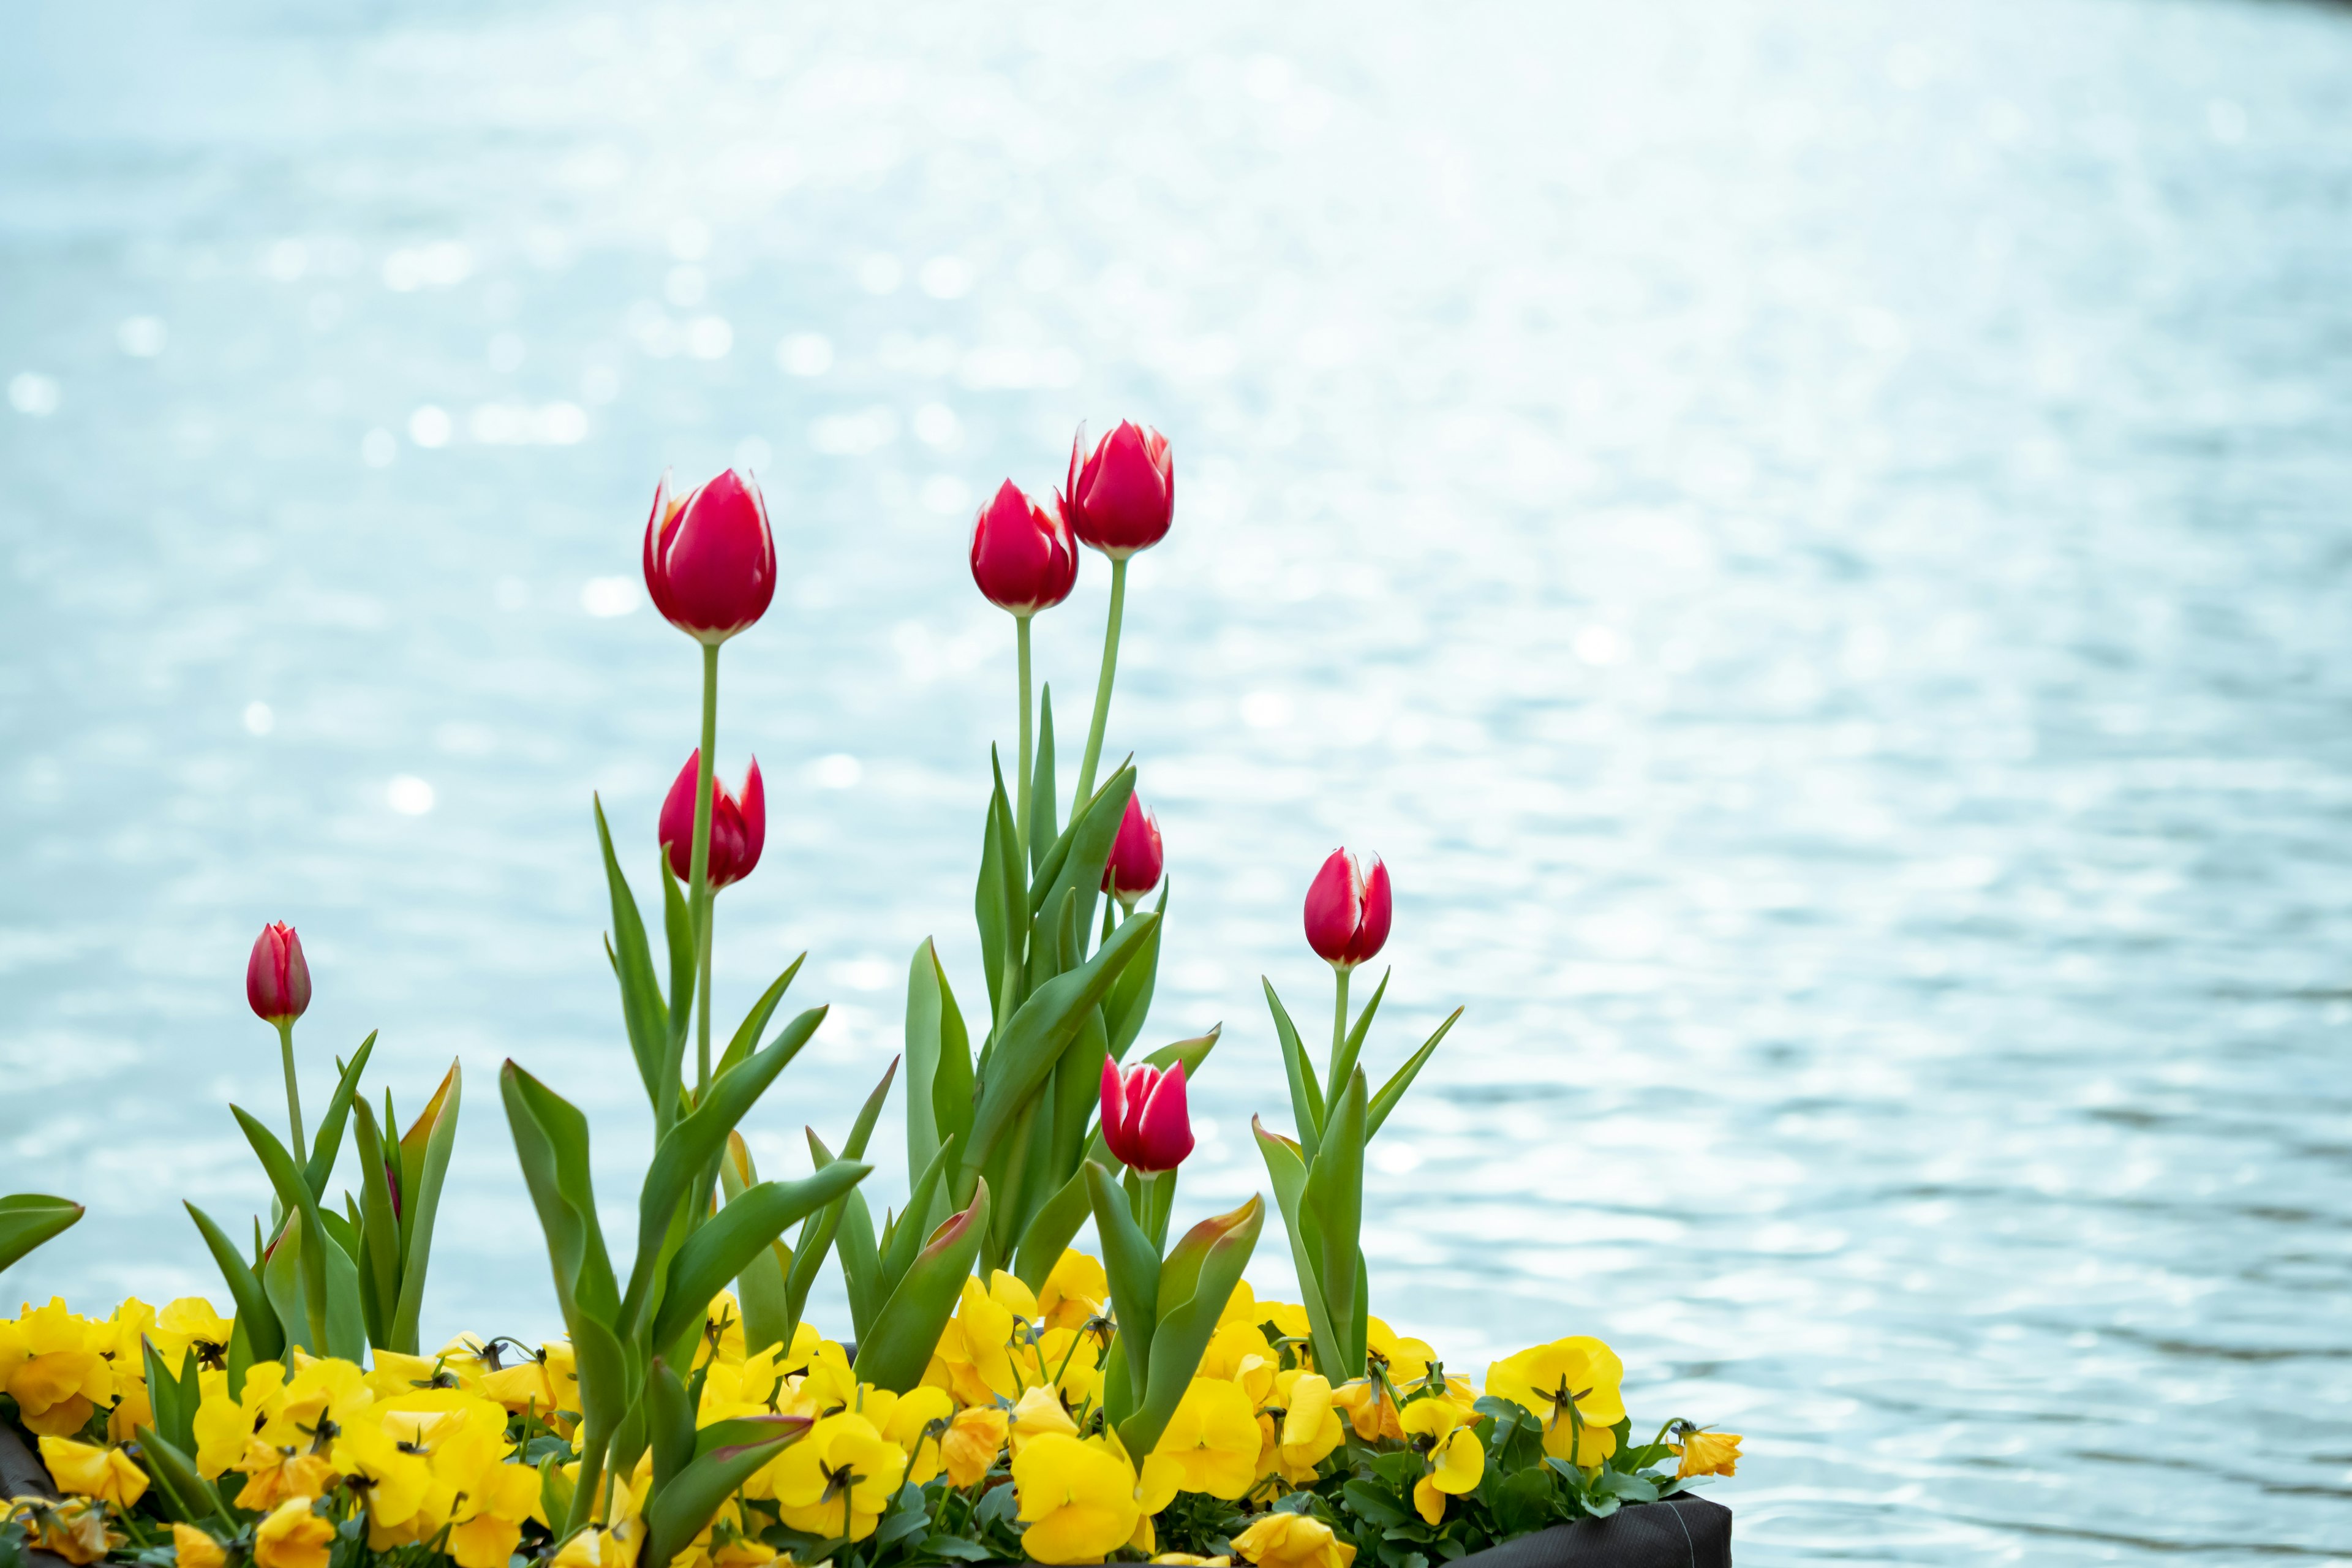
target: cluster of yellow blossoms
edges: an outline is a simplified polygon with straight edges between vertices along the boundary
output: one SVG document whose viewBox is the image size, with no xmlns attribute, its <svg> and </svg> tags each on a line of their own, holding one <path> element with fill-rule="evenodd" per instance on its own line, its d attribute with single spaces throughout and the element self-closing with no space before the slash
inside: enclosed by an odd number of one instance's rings
<svg viewBox="0 0 2352 1568">
<path fill-rule="evenodd" d="M 732 1297 L 714 1300 L 698 1357 L 700 1425 L 773 1413 L 807 1418 L 806 1432 L 753 1474 L 680 1558 L 676 1568 L 762 1568 L 778 1556 L 759 1536 L 771 1519 L 816 1540 L 866 1541 L 906 1487 L 941 1477 L 975 1496 L 1009 1472 L 1024 1553 L 1042 1564 L 1097 1562 L 1118 1551 L 1155 1552 L 1154 1517 L 1184 1492 L 1236 1502 L 1311 1484 L 1349 1436 L 1422 1456 L 1411 1505 L 1433 1527 L 1483 1479 L 1486 1464 L 1471 1384 L 1437 1368 L 1431 1346 L 1370 1319 L 1368 1374 L 1335 1384 L 1312 1366 L 1305 1309 L 1234 1290 L 1192 1381 L 1154 1450 L 1137 1463 L 1099 1413 L 1110 1294 L 1099 1262 L 1071 1249 L 1035 1293 L 1007 1272 L 969 1281 L 920 1384 L 902 1395 L 856 1381 L 845 1349 L 803 1324 L 793 1343 L 748 1353 Z M 66 1500 L 17 1499 L 10 1510 L 33 1542 L 82 1564 L 123 1546 L 149 1477 L 123 1446 L 152 1420 L 142 1338 L 172 1366 L 194 1352 L 202 1397 L 193 1416 L 195 1469 L 237 1509 L 257 1516 L 247 1545 L 256 1568 L 326 1568 L 338 1519 L 362 1518 L 371 1549 L 429 1542 L 463 1568 L 506 1568 L 530 1521 L 547 1527 L 541 1477 L 521 1452 L 528 1438 L 567 1436 L 580 1401 L 570 1346 L 457 1339 L 431 1358 L 375 1352 L 373 1368 L 302 1354 L 252 1365 L 234 1395 L 226 1365 L 232 1324 L 194 1297 L 154 1310 L 131 1300 L 106 1321 L 77 1318 L 58 1300 L 0 1324 L 0 1380 Z M 1547 1455 L 1589 1469 L 1616 1451 L 1622 1366 L 1600 1341 L 1577 1337 L 1530 1349 L 1493 1364 L 1485 1387 L 1535 1415 Z M 636 1568 L 653 1466 L 649 1454 L 598 1500 L 594 1526 L 561 1543 L 551 1568 Z M 1237 1555 L 1260 1568 L 1349 1568 L 1356 1549 L 1308 1512 L 1265 1511 L 1231 1539 Z M 173 1523 L 169 1533 L 181 1568 L 223 1568 L 228 1543 L 205 1525 Z M 1691 1430 L 1681 1446 L 1683 1474 L 1731 1473 L 1738 1439 Z"/>
</svg>

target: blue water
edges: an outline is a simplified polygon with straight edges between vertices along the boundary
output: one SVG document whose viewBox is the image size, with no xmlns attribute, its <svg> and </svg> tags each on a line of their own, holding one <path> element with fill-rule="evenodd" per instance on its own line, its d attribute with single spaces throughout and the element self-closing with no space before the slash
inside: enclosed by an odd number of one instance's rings
<svg viewBox="0 0 2352 1568">
<path fill-rule="evenodd" d="M 835 1137 L 897 1046 L 908 952 L 935 932 L 967 997 L 981 991 L 970 912 L 988 742 L 1012 737 L 1012 637 L 963 566 L 970 509 L 1000 477 L 1049 484 L 1077 422 L 1142 416 L 1170 433 L 1181 469 L 1177 531 L 1136 566 L 1113 752 L 1137 752 L 1175 879 L 1155 1036 L 1226 1023 L 1183 1206 L 1226 1206 L 1260 1182 L 1246 1118 L 1282 1108 L 1258 975 L 1319 1016 L 1328 984 L 1297 935 L 1298 897 L 1335 842 L 1386 856 L 1399 889 L 1383 1066 L 1458 1003 L 1468 1014 L 1377 1148 L 1370 1237 L 1376 1307 L 1464 1366 L 1570 1331 L 1617 1345 L 1640 1418 L 1685 1415 L 1749 1435 L 1734 1502 L 1743 1563 L 2352 1561 L 2352 13 L 2305 5 L 2142 0 L 1292 7 L 210 5 L 20 8 L 0 76 L 0 1142 L 7 1181 L 86 1199 L 84 1224 L 0 1283 L 10 1298 L 218 1290 L 178 1198 L 239 1216 L 266 1195 L 222 1101 L 277 1114 L 274 1044 L 238 989 L 247 944 L 268 918 L 300 926 L 319 986 L 300 1035 L 315 1104 L 333 1055 L 380 1026 L 379 1073 L 414 1108 L 452 1056 L 470 1075 L 427 1331 L 551 1328 L 552 1300 L 493 1090 L 510 1054 L 596 1111 L 607 1222 L 622 1235 L 646 1126 L 604 965 L 588 798 L 600 790 L 644 885 L 658 796 L 692 742 L 696 658 L 635 586 L 638 532 L 656 476 L 749 462 L 768 485 L 785 562 L 774 613 L 727 650 L 722 765 L 760 754 L 774 814 L 765 863 L 719 904 L 721 1005 L 738 1010 L 793 952 L 833 1016 L 752 1129 L 762 1157 L 790 1169 L 806 1121 Z M 1074 600 L 1039 621 L 1039 657 L 1074 730 L 1089 691 L 1108 576 L 1092 558 Z"/>
</svg>

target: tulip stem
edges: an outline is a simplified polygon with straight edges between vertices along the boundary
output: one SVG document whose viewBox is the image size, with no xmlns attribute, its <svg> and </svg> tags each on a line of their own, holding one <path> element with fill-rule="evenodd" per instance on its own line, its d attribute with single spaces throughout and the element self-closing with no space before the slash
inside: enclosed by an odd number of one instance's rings
<svg viewBox="0 0 2352 1568">
<path fill-rule="evenodd" d="M 1031 616 L 1016 616 L 1019 695 L 1019 751 L 1015 829 L 1016 858 L 1024 885 L 1030 876 L 1029 837 L 1031 826 L 1033 750 Z"/>
<path fill-rule="evenodd" d="M 305 1143 L 299 1096 L 299 1086 L 291 1040 L 293 1021 L 291 1017 L 280 1017 L 276 1023 L 279 1037 L 292 1139 L 291 1151 L 298 1161 L 307 1161 L 309 1152 Z"/>
<path fill-rule="evenodd" d="M 1096 773 L 1105 736 L 1108 712 L 1114 683 L 1122 622 L 1125 584 L 1129 558 L 1123 555 L 1111 557 L 1111 584 L 1101 667 L 1087 742 L 1083 755 L 1071 816 L 1075 821 L 1094 792 Z"/>
<path fill-rule="evenodd" d="M 1336 992 L 1333 1039 L 1325 1101 L 1327 1108 L 1336 1106 L 1342 1083 L 1342 1074 L 1353 1066 L 1352 1062 L 1342 1063 L 1349 1026 L 1349 996 L 1351 971 L 1349 967 L 1335 966 Z"/>
<path fill-rule="evenodd" d="M 689 893 L 693 929 L 698 951 L 697 1024 L 697 1100 L 708 1089 L 710 1075 L 713 897 L 709 885 L 709 847 L 714 807 L 715 751 L 719 644 L 704 644 L 700 741 L 698 763 L 696 801 L 689 872 Z"/>
</svg>

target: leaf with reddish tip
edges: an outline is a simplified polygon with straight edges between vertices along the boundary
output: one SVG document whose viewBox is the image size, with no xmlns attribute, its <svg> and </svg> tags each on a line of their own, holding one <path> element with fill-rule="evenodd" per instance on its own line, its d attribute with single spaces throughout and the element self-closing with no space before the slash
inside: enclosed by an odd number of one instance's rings
<svg viewBox="0 0 2352 1568">
<path fill-rule="evenodd" d="M 928 1369 L 934 1349 L 958 1303 L 963 1280 L 971 1275 L 987 1230 L 989 1191 L 984 1180 L 978 1183 L 971 1205 L 941 1224 L 932 1234 L 881 1310 L 871 1331 L 860 1343 L 855 1371 L 859 1380 L 902 1394 L 916 1385 Z"/>
</svg>

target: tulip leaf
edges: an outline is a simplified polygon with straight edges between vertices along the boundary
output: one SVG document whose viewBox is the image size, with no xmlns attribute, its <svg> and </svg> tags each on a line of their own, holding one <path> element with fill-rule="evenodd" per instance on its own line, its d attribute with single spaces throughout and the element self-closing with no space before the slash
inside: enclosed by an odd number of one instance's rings
<svg viewBox="0 0 2352 1568">
<path fill-rule="evenodd" d="M 270 1254 L 262 1277 L 289 1342 L 314 1353 L 363 1362 L 368 1342 L 359 1300 L 357 1270 L 347 1252 L 331 1241 L 304 1173 L 270 1131 L 241 1108 L 231 1105 L 232 1111 L 268 1174 L 289 1217 L 275 1251 Z M 293 1331 L 299 1322 L 308 1329 L 299 1338 Z"/>
<path fill-rule="evenodd" d="M 1084 1169 L 1112 1298 L 1129 1383 L 1128 1407 L 1139 1409 L 1144 1403 L 1160 1289 L 1161 1259 L 1139 1224 L 1127 1194 L 1102 1166 L 1088 1161 Z"/>
<path fill-rule="evenodd" d="M 851 1199 L 846 1195 L 828 1205 L 804 1227 L 787 1276 L 787 1301 L 792 1327 L 796 1328 L 818 1272 L 840 1231 Z M 884 1105 L 899 1062 L 895 1058 L 862 1107 L 839 1158 L 853 1162 L 861 1160 Z M 814 1165 L 821 1170 L 835 1158 L 813 1130 L 806 1132 Z M 844 1270 L 866 1265 L 866 1258 L 844 1255 Z M 863 1287 L 852 1279 L 849 1288 L 854 1300 Z M 866 1219 L 870 1235 L 870 1213 Z"/>
<path fill-rule="evenodd" d="M 373 1110 L 363 1099 L 357 1101 L 356 1143 L 362 1169 L 358 1232 L 362 1305 L 373 1345 L 392 1349 L 389 1316 L 396 1305 L 400 1286 L 399 1220 L 395 1213 L 382 1137 Z"/>
<path fill-rule="evenodd" d="M 650 1298 L 661 1256 L 669 1247 L 673 1224 L 699 1184 L 706 1192 L 730 1131 L 810 1038 L 825 1016 L 825 1007 L 805 1010 L 783 1028 L 773 1042 L 713 1079 L 700 1104 L 659 1139 L 639 1196 L 637 1254 L 614 1325 L 625 1338 L 643 1330 L 656 1304 Z"/>
<path fill-rule="evenodd" d="M 1091 1185 L 1083 1166 L 1037 1208 L 1018 1242 L 1013 1272 L 1034 1291 L 1038 1290 L 1092 1212 Z"/>
<path fill-rule="evenodd" d="M 372 1031 L 363 1040 L 348 1066 L 339 1063 L 339 1082 L 316 1129 L 311 1153 L 304 1168 L 305 1181 L 314 1199 L 322 1198 L 342 1142 L 345 1126 L 360 1078 L 378 1037 Z"/>
<path fill-rule="evenodd" d="M 1097 1006 L 1083 1013 L 1079 1028 L 1054 1069 L 1049 1142 L 1051 1164 L 1037 1174 L 1056 1188 L 1076 1172 L 1083 1155 L 1091 1121 L 1097 1110 L 1108 1049 L 1103 1010 Z"/>
<path fill-rule="evenodd" d="M 211 1218 L 192 1203 L 184 1203 L 221 1272 L 236 1305 L 236 1327 L 245 1336 L 256 1360 L 278 1361 L 283 1353 L 284 1334 L 275 1311 L 256 1272 Z M 232 1379 L 232 1394 L 238 1380 Z"/>
<path fill-rule="evenodd" d="M 1315 1222 L 1304 1200 L 1308 1173 L 1298 1143 L 1266 1131 L 1255 1116 L 1251 1122 L 1283 1215 L 1309 1326 L 1310 1343 L 1318 1370 L 1338 1382 L 1346 1382 L 1340 1342 L 1331 1325 L 1319 1273 L 1321 1247 Z"/>
<path fill-rule="evenodd" d="M 801 1181 L 768 1181 L 748 1188 L 688 1237 L 669 1262 L 660 1310 L 656 1318 L 651 1343 L 666 1347 L 702 1322 L 709 1302 L 790 1226 L 847 1192 L 870 1171 L 868 1166 L 839 1160 Z M 751 1348 L 747 1321 L 747 1351 Z"/>
<path fill-rule="evenodd" d="M 1130 1456 L 1150 1456 L 1187 1390 L 1257 1242 L 1264 1223 L 1265 1201 L 1255 1194 L 1231 1213 L 1202 1222 L 1181 1237 L 1160 1268 L 1156 1321 L 1150 1344 L 1146 1394 L 1139 1408 L 1119 1424 L 1119 1435 Z"/>
<path fill-rule="evenodd" d="M 1124 925 L 1087 963 L 1046 983 L 1024 1004 L 1008 1023 L 976 1088 L 977 1102 L 963 1165 L 968 1175 L 984 1167 L 1018 1113 L 1030 1105 L 1047 1075 L 1124 966 L 1156 929 L 1157 916 L 1139 915 Z"/>
<path fill-rule="evenodd" d="M 462 1098 L 462 1063 L 455 1058 L 430 1101 L 400 1139 L 397 1150 L 400 1167 L 399 1252 L 399 1289 L 391 1326 L 390 1349 L 405 1353 L 418 1353 L 420 1320 L 439 1199 L 454 1149 Z M 397 1123 L 386 1120 L 386 1130 Z"/>
<path fill-rule="evenodd" d="M 184 1351 L 179 1375 L 174 1376 L 151 1338 L 142 1335 L 142 1355 L 154 1428 L 183 1450 L 194 1449 L 193 1419 L 201 1400 L 201 1384 L 194 1346 Z"/>
<path fill-rule="evenodd" d="M 862 1194 L 852 1192 L 844 1198 L 835 1244 L 841 1261 L 851 1314 L 853 1336 L 863 1338 L 887 1296 L 881 1279 L 882 1264 L 873 1218 Z"/>
<path fill-rule="evenodd" d="M 770 1019 L 806 958 L 803 952 L 781 973 L 745 1016 L 719 1058 L 714 1071 L 722 1072 L 748 1058 L 758 1045 Z"/>
<path fill-rule="evenodd" d="M 647 1369 L 643 1405 L 646 1418 L 646 1435 L 652 1455 L 651 1496 L 658 1496 L 695 1456 L 695 1413 L 683 1382 L 662 1356 L 656 1354 Z"/>
<path fill-rule="evenodd" d="M 1417 1051 L 1386 1082 L 1370 1103 L 1367 1120 L 1367 1139 L 1377 1133 L 1443 1039 L 1465 1010 L 1457 1006 Z"/>
<path fill-rule="evenodd" d="M 1335 1330 L 1352 1324 L 1360 1309 L 1358 1258 L 1360 1233 L 1367 1090 L 1363 1073 L 1357 1069 L 1331 1109 L 1323 1145 L 1309 1165 L 1303 1195 L 1303 1209 L 1314 1218 L 1319 1250 L 1316 1277 L 1321 1281 L 1328 1315 Z M 1349 1379 L 1361 1374 L 1364 1346 L 1360 1337 L 1349 1336 L 1339 1346 L 1344 1358 L 1339 1373 L 1327 1374 Z"/>
<path fill-rule="evenodd" d="M 50 1239 L 75 1225 L 84 1214 L 84 1206 L 70 1200 L 37 1194 L 20 1194 L 0 1196 L 0 1269 L 5 1269 Z"/>
<path fill-rule="evenodd" d="M 1041 871 L 1047 851 L 1060 836 L 1056 821 L 1056 767 L 1050 687 L 1050 682 L 1041 688 L 1038 727 L 1032 778 L 1031 808 L 1028 836 L 1033 876 Z"/>
<path fill-rule="evenodd" d="M 182 1522 L 194 1523 L 202 1517 L 212 1517 L 232 1533 L 238 1528 L 213 1484 L 203 1477 L 187 1452 L 194 1444 L 175 1442 L 151 1425 L 135 1427 L 140 1457 L 155 1480 L 179 1503 L 184 1516 Z"/>
<path fill-rule="evenodd" d="M 1156 984 L 1156 971 L 1161 935 L 1156 928 L 1145 949 L 1127 966 L 1104 1003 L 1110 1056 L 1123 1062 L 1126 1054 L 1139 1035 L 1148 1016 Z M 1164 879 L 1153 913 L 1163 921 L 1171 884 Z"/>
<path fill-rule="evenodd" d="M 698 1458 L 719 1449 L 756 1444 L 778 1438 L 790 1441 L 805 1433 L 813 1424 L 813 1417 L 802 1415 L 763 1414 L 715 1421 L 698 1428 L 695 1435 L 695 1452 Z"/>
<path fill-rule="evenodd" d="M 597 1215 L 591 1178 L 588 1126 L 580 1111 L 509 1059 L 501 1070 L 501 1090 L 520 1161 L 549 1249 L 561 1311 L 579 1358 L 583 1399 L 593 1405 L 623 1397 L 617 1384 L 592 1389 L 588 1340 L 600 1332 L 617 1363 L 619 1351 L 611 1328 L 619 1316 L 619 1294 Z M 588 1417 L 611 1414 L 611 1405 L 582 1411 Z"/>
<path fill-rule="evenodd" d="M 1313 1161 L 1322 1135 L 1326 1111 L 1315 1072 L 1297 1029 L 1268 979 L 1261 979 L 1276 1028 L 1300 1146 L 1307 1160 Z"/>
<path fill-rule="evenodd" d="M 1068 845 L 1047 886 L 1031 891 L 1031 912 L 1055 908 L 1065 892 L 1073 896 L 1079 942 L 1072 945 L 1065 963 L 1074 966 L 1084 954 L 1083 935 L 1090 927 L 1108 858 L 1135 785 L 1135 769 L 1125 764 L 1111 774 L 1080 812 L 1076 812 L 1064 836 Z"/>
<path fill-rule="evenodd" d="M 988 1226 L 989 1192 L 985 1181 L 979 1182 L 970 1205 L 935 1228 L 882 1307 L 870 1331 L 860 1339 L 854 1372 L 858 1380 L 903 1394 L 921 1381 L 940 1337 L 959 1302 L 963 1279 L 971 1276 Z"/>
<path fill-rule="evenodd" d="M 1175 1042 L 1149 1053 L 1144 1058 L 1144 1063 L 1165 1071 L 1180 1061 L 1183 1064 L 1188 1086 L 1194 1081 L 1221 1037 L 1223 1024 L 1217 1024 L 1204 1035 Z"/>
<path fill-rule="evenodd" d="M 1006 984 L 1018 982 L 1024 955 L 1021 948 L 1028 921 L 1028 889 L 1017 858 L 1012 809 L 1004 786 L 1001 761 L 992 746 L 991 754 L 994 783 L 984 831 L 982 862 L 975 894 L 975 915 L 981 937 L 993 1019 L 1004 1020 L 1021 998 L 1006 994 Z"/>
<path fill-rule="evenodd" d="M 764 1248 L 755 1250 L 735 1275 L 748 1355 L 772 1345 L 788 1345 L 792 1326 L 786 1295 L 786 1274 L 792 1253 L 778 1240 L 773 1240 Z M 759 1184 L 756 1170 L 740 1133 L 730 1133 L 728 1157 L 720 1162 L 721 1184 L 726 1205 L 732 1205 Z"/>
<path fill-rule="evenodd" d="M 670 1020 L 654 971 L 645 926 L 637 905 L 614 853 L 611 834 L 598 796 L 593 807 L 611 898 L 613 931 L 605 945 L 621 988 L 625 1024 L 635 1059 L 657 1117 L 662 1115 L 666 1095 L 675 1097 L 676 1074 L 667 1085 L 663 1082 L 664 1067 L 669 1049 Z"/>
<path fill-rule="evenodd" d="M 682 1061 L 683 1047 L 691 1020 L 698 973 L 698 952 L 691 911 L 684 888 L 671 868 L 667 849 L 657 851 L 657 873 L 664 890 L 664 928 L 669 971 L 666 1005 L 670 1035 L 665 1048 L 671 1057 Z"/>
<path fill-rule="evenodd" d="M 758 1443 L 713 1449 L 690 1460 L 665 1487 L 656 1487 L 650 1494 L 645 1515 L 646 1539 L 642 1562 L 665 1565 L 683 1552 L 716 1516 L 726 1500 L 793 1438 L 797 1432 L 781 1435 Z"/>
<path fill-rule="evenodd" d="M 1371 1023 L 1381 1005 L 1392 972 L 1391 968 L 1384 971 L 1379 985 L 1346 1035 L 1328 1067 L 1324 1090 L 1326 1102 L 1336 1100 L 1358 1061 Z"/>
<path fill-rule="evenodd" d="M 924 1217 L 937 1206 L 937 1199 L 954 1155 L 954 1141 L 951 1137 L 933 1156 L 910 1188 L 908 1205 L 885 1245 L 879 1270 L 880 1300 L 886 1302 L 912 1265 L 924 1239 L 935 1226 L 927 1224 Z"/>
</svg>

